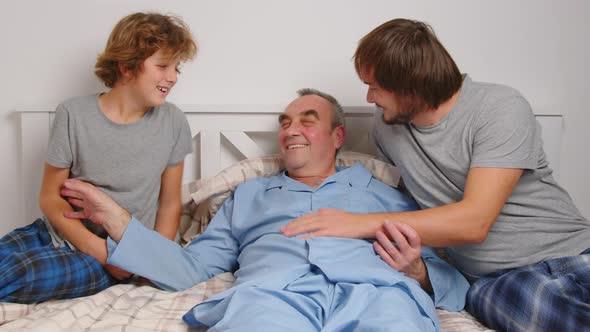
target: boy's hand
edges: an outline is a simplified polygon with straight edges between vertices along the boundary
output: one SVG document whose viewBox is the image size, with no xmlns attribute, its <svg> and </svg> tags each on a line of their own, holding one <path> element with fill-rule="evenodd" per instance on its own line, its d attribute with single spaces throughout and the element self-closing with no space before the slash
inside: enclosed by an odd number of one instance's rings
<svg viewBox="0 0 590 332">
<path fill-rule="evenodd" d="M 118 280 L 124 280 L 130 278 L 133 274 L 127 271 L 112 265 L 108 264 L 104 266 L 111 276 Z"/>
</svg>

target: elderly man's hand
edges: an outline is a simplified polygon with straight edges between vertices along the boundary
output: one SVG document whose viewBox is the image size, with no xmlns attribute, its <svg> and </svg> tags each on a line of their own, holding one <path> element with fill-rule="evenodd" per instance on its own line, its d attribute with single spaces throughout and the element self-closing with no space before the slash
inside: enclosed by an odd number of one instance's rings
<svg viewBox="0 0 590 332">
<path fill-rule="evenodd" d="M 60 193 L 71 204 L 82 209 L 81 211 L 69 211 L 64 213 L 65 218 L 80 219 L 87 219 L 97 224 L 102 225 L 114 241 L 119 242 L 131 218 L 130 214 L 113 200 L 106 194 L 91 184 L 79 180 L 68 179 L 64 183 Z"/>
<path fill-rule="evenodd" d="M 377 241 L 374 244 L 374 248 L 384 261 L 393 268 L 418 281 L 423 289 L 432 293 L 432 287 L 428 276 L 427 269 L 421 257 L 421 241 L 419 236 L 413 228 L 408 225 L 402 223 L 398 223 L 387 220 L 383 223 L 384 231 L 377 231 L 376 236 Z"/>
<path fill-rule="evenodd" d="M 336 209 L 324 208 L 312 213 L 307 214 L 290 222 L 279 229 L 286 236 L 291 237 L 301 234 L 308 233 L 301 239 L 307 239 L 320 236 L 352 238 L 372 238 L 379 227 L 379 220 L 373 218 L 369 215 L 355 214 Z"/>
</svg>

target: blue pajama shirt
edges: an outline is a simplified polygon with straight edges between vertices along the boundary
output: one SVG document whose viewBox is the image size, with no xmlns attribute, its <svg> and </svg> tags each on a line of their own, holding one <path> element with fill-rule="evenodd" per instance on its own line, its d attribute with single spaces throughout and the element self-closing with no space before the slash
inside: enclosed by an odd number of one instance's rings
<svg viewBox="0 0 590 332">
<path fill-rule="evenodd" d="M 220 273 L 232 271 L 236 277 L 235 286 L 195 306 L 183 318 L 189 325 L 209 325 L 212 331 L 230 329 L 249 331 L 255 330 L 340 331 L 360 329 L 376 330 L 371 324 L 380 324 L 378 330 L 416 331 L 440 329 L 434 306 L 457 312 L 464 307 L 468 283 L 458 271 L 436 256 L 431 248 L 423 248 L 423 256 L 434 292 L 432 296 L 423 291 L 418 282 L 389 267 L 375 252 L 371 241 L 359 239 L 320 237 L 304 240 L 299 237 L 286 238 L 278 229 L 294 219 L 322 208 L 333 208 L 359 213 L 414 210 L 416 206 L 413 201 L 398 191 L 378 181 L 360 163 L 348 168 L 339 170 L 315 189 L 290 178 L 284 173 L 273 177 L 253 179 L 239 186 L 232 197 L 227 199 L 204 233 L 194 240 L 184 249 L 153 231 L 146 229 L 133 217 L 119 244 L 108 238 L 109 254 L 108 263 L 146 277 L 163 289 L 173 291 L 187 289 Z"/>
</svg>

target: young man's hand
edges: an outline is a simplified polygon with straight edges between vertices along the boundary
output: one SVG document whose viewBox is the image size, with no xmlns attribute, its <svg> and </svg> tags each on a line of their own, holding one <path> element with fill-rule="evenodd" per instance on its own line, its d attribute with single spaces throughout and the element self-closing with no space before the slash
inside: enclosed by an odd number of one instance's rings
<svg viewBox="0 0 590 332">
<path fill-rule="evenodd" d="M 307 239 L 320 236 L 332 237 L 355 238 L 373 238 L 376 230 L 380 228 L 380 220 L 369 214 L 357 214 L 351 213 L 341 210 L 329 208 L 322 208 L 315 212 L 309 213 L 298 218 L 281 227 L 280 230 L 285 236 L 290 237 L 302 234 L 307 233 L 302 239 Z"/>
</svg>

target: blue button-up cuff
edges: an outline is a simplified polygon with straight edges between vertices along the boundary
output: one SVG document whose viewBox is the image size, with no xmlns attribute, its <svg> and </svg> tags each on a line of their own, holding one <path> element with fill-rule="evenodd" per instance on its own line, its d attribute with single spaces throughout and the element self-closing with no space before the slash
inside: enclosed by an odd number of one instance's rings
<svg viewBox="0 0 590 332">
<path fill-rule="evenodd" d="M 124 232 L 118 244 L 109 236 L 107 239 L 107 248 L 108 252 L 107 263 L 110 264 L 117 261 L 119 256 L 118 252 L 122 250 L 117 250 L 121 247 L 124 248 L 128 238 L 134 238 L 136 233 L 139 231 L 138 227 L 143 228 L 143 226 L 133 215 L 131 220 Z M 133 240 L 131 240 L 133 244 Z"/>
<path fill-rule="evenodd" d="M 426 255 L 424 262 L 428 271 L 428 275 L 433 289 L 433 300 L 436 308 L 444 309 L 450 311 L 460 311 L 464 309 L 466 297 L 469 285 L 466 279 L 453 267 L 439 258 Z"/>
<path fill-rule="evenodd" d="M 106 258 L 110 258 L 111 257 L 113 252 L 115 251 L 117 247 L 117 243 L 109 236 L 108 235 L 106 242 L 107 240 L 107 245 L 108 257 Z"/>
</svg>

